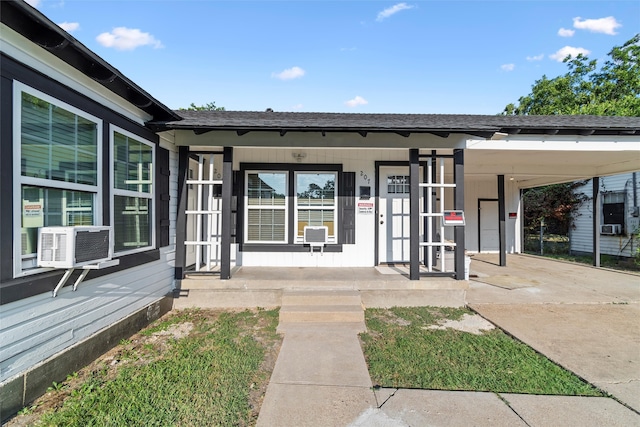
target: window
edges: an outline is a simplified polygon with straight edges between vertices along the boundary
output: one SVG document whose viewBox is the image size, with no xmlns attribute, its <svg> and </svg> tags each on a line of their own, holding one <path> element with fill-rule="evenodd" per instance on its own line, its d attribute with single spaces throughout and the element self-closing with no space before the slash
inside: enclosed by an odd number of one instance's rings
<svg viewBox="0 0 640 427">
<path fill-rule="evenodd" d="M 623 190 L 622 192 L 611 192 L 603 193 L 603 206 L 602 215 L 604 224 L 618 224 L 621 226 L 621 230 L 624 230 L 625 218 L 625 204 L 626 194 Z"/>
<path fill-rule="evenodd" d="M 245 233 L 247 242 L 276 243 L 287 243 L 286 221 L 287 215 L 287 180 L 288 176 L 287 172 L 247 172 L 246 187 L 245 191 L 246 219 Z"/>
<path fill-rule="evenodd" d="M 304 238 L 303 234 L 305 226 L 327 226 L 329 243 L 338 243 L 338 200 L 337 187 L 339 170 L 326 170 L 329 166 L 321 165 L 319 170 L 295 170 L 296 164 L 281 168 L 285 170 L 247 170 L 243 173 L 245 177 L 244 210 L 245 214 L 244 235 L 244 243 L 297 244 L 302 246 Z"/>
<path fill-rule="evenodd" d="M 387 194 L 410 194 L 410 185 L 409 176 L 399 175 L 392 175 L 387 178 Z"/>
<path fill-rule="evenodd" d="M 296 177 L 296 221 L 297 227 L 296 242 L 303 242 L 303 232 L 305 226 L 326 226 L 328 229 L 328 234 L 329 242 L 336 242 L 336 229 L 335 224 L 337 216 L 336 177 L 336 172 L 309 173 L 307 172 L 297 172 Z"/>
<path fill-rule="evenodd" d="M 114 229 L 114 253 L 125 253 L 145 249 L 154 245 L 153 221 L 153 170 L 154 148 L 153 144 L 127 132 L 114 127 L 111 134 L 113 159 L 112 166 L 113 199 L 112 222 Z"/>
<path fill-rule="evenodd" d="M 101 170 L 98 166 L 101 160 L 101 123 L 98 119 L 75 108 L 18 82 L 14 82 L 14 140 L 20 141 L 14 153 L 14 181 L 21 187 L 14 195 L 14 218 L 20 228 L 16 227 L 15 236 L 14 276 L 36 272 L 37 232 L 39 227 L 52 226 L 94 225 L 100 216 L 98 198 L 101 179 Z"/>
</svg>

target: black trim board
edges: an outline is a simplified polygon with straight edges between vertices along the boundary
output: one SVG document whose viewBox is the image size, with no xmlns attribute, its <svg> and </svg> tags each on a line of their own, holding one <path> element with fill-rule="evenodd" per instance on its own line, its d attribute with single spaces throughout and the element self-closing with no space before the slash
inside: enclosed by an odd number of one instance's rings
<svg viewBox="0 0 640 427">
<path fill-rule="evenodd" d="M 13 148 L 11 142 L 13 138 L 12 132 L 13 114 L 13 100 L 12 81 L 8 78 L 2 76 L 0 83 L 0 131 L 0 172 L 0 217 L 0 283 L 11 279 L 13 275 L 13 248 L 12 244 L 13 228 Z"/>
</svg>

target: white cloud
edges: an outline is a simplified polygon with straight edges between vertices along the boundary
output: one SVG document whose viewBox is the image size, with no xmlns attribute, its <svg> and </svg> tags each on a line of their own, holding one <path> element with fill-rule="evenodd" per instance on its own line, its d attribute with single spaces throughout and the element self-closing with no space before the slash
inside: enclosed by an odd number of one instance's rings
<svg viewBox="0 0 640 427">
<path fill-rule="evenodd" d="M 531 56 L 527 56 L 526 59 L 528 61 L 539 61 L 543 59 L 544 58 L 544 54 L 538 54 L 540 55 Z"/>
<path fill-rule="evenodd" d="M 558 35 L 562 37 L 571 37 L 575 34 L 575 30 L 560 28 L 558 31 Z"/>
<path fill-rule="evenodd" d="M 108 47 L 112 47 L 118 50 L 133 50 L 141 46 L 151 46 L 154 48 L 160 48 L 164 47 L 160 41 L 155 39 L 151 34 L 143 32 L 138 29 L 131 29 L 124 27 L 116 27 L 110 32 L 103 33 L 97 36 L 96 39 L 102 46 Z"/>
<path fill-rule="evenodd" d="M 515 68 L 515 64 L 511 63 L 507 64 L 504 64 L 500 66 L 501 70 L 508 72 L 513 71 Z"/>
<path fill-rule="evenodd" d="M 63 22 L 58 24 L 56 24 L 64 30 L 69 33 L 71 33 L 79 29 L 80 25 L 79 23 L 75 22 Z"/>
<path fill-rule="evenodd" d="M 304 105 L 300 103 L 293 106 L 294 111 L 295 110 L 299 110 L 303 109 Z"/>
<path fill-rule="evenodd" d="M 41 5 L 41 0 L 25 0 L 29 5 L 35 8 L 39 7 L 40 3 Z"/>
<path fill-rule="evenodd" d="M 582 54 L 586 56 L 592 53 L 588 50 L 580 47 L 565 46 L 557 51 L 557 52 L 549 56 L 550 58 L 555 60 L 561 62 L 569 55 L 574 58 L 578 56 L 578 54 Z"/>
<path fill-rule="evenodd" d="M 368 104 L 368 101 L 360 96 L 356 96 L 356 97 L 352 99 L 345 102 L 346 105 L 352 108 L 353 108 L 360 105 L 364 105 Z"/>
<path fill-rule="evenodd" d="M 272 77 L 277 78 L 281 80 L 289 80 L 293 79 L 300 78 L 305 75 L 305 70 L 297 66 L 287 69 L 283 70 L 283 71 L 278 73 L 274 72 L 272 73 Z"/>
<path fill-rule="evenodd" d="M 597 19 L 584 19 L 584 20 L 580 17 L 574 17 L 573 22 L 574 28 L 587 30 L 591 32 L 608 34 L 609 35 L 617 35 L 616 29 L 622 26 L 622 24 L 618 23 L 613 16 L 603 18 Z"/>
<path fill-rule="evenodd" d="M 378 13 L 376 20 L 377 21 L 379 22 L 403 10 L 412 9 L 414 6 L 407 5 L 407 4 L 403 2 L 397 4 L 382 11 Z"/>
</svg>

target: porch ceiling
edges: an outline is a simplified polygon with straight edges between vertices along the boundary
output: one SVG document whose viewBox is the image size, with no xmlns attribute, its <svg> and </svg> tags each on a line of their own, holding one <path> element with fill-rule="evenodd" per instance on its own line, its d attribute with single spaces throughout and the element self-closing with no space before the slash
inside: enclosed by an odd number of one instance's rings
<svg viewBox="0 0 640 427">
<path fill-rule="evenodd" d="M 640 150 L 632 151 L 544 151 L 522 150 L 515 151 L 495 150 L 465 150 L 465 175 L 505 175 L 506 179 L 512 179 L 517 182 L 520 188 L 524 188 L 583 179 L 587 179 L 597 176 L 604 176 L 640 170 Z"/>
</svg>

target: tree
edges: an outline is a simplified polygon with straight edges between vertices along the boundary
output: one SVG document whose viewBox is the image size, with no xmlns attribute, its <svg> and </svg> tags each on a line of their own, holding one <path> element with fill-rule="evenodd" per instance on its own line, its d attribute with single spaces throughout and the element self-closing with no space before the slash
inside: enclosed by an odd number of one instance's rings
<svg viewBox="0 0 640 427">
<path fill-rule="evenodd" d="M 211 102 L 201 106 L 197 106 L 192 102 L 188 108 L 179 108 L 179 110 L 184 111 L 225 111 L 225 107 L 216 107 L 215 102 Z"/>
<path fill-rule="evenodd" d="M 519 98 L 518 105 L 510 104 L 506 106 L 502 114 L 507 115 L 593 115 L 640 116 L 640 33 L 621 46 L 613 48 L 608 54 L 609 58 L 599 70 L 597 62 L 581 54 L 574 58 L 569 56 L 563 60 L 569 69 L 566 74 L 550 79 L 545 76 L 535 82 L 530 94 Z M 582 193 L 575 190 L 585 182 L 573 182 L 526 189 L 523 194 L 525 230 L 530 233 L 536 233 L 544 219 L 546 229 L 549 233 L 567 235 L 577 208 L 589 198 Z"/>
<path fill-rule="evenodd" d="M 615 47 L 608 53 L 609 58 L 599 70 L 597 60 L 592 60 L 581 54 L 574 58 L 569 56 L 563 60 L 569 68 L 566 74 L 550 79 L 545 75 L 534 83 L 530 94 L 519 98 L 518 105 L 508 104 L 503 111 L 503 115 L 581 115 L 640 116 L 640 35 L 639 33 L 621 46 Z"/>
</svg>

